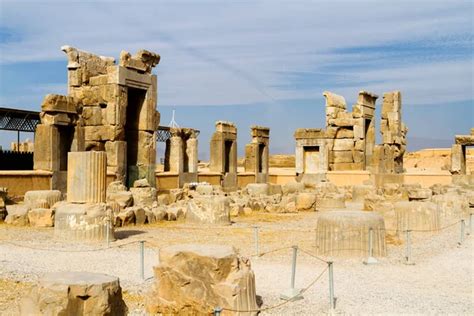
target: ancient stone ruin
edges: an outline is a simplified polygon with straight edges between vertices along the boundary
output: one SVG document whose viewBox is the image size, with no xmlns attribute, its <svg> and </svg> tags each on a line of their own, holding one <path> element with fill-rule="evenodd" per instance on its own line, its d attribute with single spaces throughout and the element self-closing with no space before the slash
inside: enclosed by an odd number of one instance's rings
<svg viewBox="0 0 474 316">
<path fill-rule="evenodd" d="M 455 143 L 452 147 L 451 154 L 451 173 L 457 175 L 466 175 L 466 160 L 467 152 L 466 150 L 468 146 L 474 146 L 474 128 L 471 128 L 470 135 L 455 135 Z"/>
<path fill-rule="evenodd" d="M 385 93 L 382 114 L 381 129 L 383 141 L 382 145 L 375 145 L 375 105 L 378 95 L 365 91 L 359 92 L 357 103 L 353 105 L 352 112 L 347 112 L 345 99 L 338 95 L 327 91 L 323 93 L 326 100 L 326 129 L 312 128 L 301 128 L 296 130 L 294 135 L 296 142 L 296 173 L 299 180 L 306 182 L 317 182 L 325 179 L 328 171 L 367 170 L 376 173 L 399 173 L 403 171 L 403 156 L 406 146 L 406 128 L 401 121 L 401 96 L 400 92 Z"/>
<path fill-rule="evenodd" d="M 245 172 L 256 174 L 255 175 L 254 183 L 266 183 L 270 180 L 268 179 L 269 171 L 269 148 L 270 130 L 268 127 L 254 126 L 251 129 L 251 135 L 252 139 L 250 143 L 245 146 Z"/>
<path fill-rule="evenodd" d="M 164 171 L 166 172 L 178 174 L 179 178 L 179 187 L 183 187 L 184 183 L 198 182 L 198 141 L 197 136 L 198 132 L 194 129 L 188 128 L 171 127 L 170 130 L 171 137 L 166 142 L 166 146 L 164 167 Z"/>
<path fill-rule="evenodd" d="M 216 130 L 212 136 L 210 144 L 210 163 L 209 168 L 211 172 L 215 172 L 221 174 L 222 177 L 221 182 L 222 187 L 228 189 L 237 189 L 237 127 L 231 122 L 218 121 L 216 124 Z"/>
<path fill-rule="evenodd" d="M 160 116 L 156 110 L 157 98 L 157 77 L 150 72 L 159 62 L 161 56 L 143 49 L 133 56 L 126 52 L 121 53 L 118 66 L 113 58 L 94 55 L 69 46 L 63 46 L 62 50 L 68 55 L 68 95 L 48 95 L 44 98 L 41 108 L 41 123 L 36 127 L 34 161 L 34 169 L 53 171 L 53 188 L 64 188 L 66 184 L 67 156 L 69 152 L 92 151 L 102 151 L 107 153 L 107 171 L 113 178 L 129 185 L 138 179 L 146 178 L 153 184 L 156 154 L 156 132 Z"/>
</svg>

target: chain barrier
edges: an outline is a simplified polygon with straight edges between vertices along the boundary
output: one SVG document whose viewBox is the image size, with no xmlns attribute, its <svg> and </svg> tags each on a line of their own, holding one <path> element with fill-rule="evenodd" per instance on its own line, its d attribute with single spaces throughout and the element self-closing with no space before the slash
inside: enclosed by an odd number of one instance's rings
<svg viewBox="0 0 474 316">
<path fill-rule="evenodd" d="M 286 300 L 286 301 L 270 306 L 263 308 L 247 310 L 238 310 L 230 308 L 222 307 L 221 310 L 223 310 L 236 313 L 257 313 L 267 311 L 278 308 L 290 303 L 294 302 L 294 300 Z M 307 291 L 318 281 L 319 281 L 324 274 L 329 268 L 329 266 L 328 266 L 312 281 L 304 288 L 300 291 L 300 294 L 304 294 Z"/>
</svg>

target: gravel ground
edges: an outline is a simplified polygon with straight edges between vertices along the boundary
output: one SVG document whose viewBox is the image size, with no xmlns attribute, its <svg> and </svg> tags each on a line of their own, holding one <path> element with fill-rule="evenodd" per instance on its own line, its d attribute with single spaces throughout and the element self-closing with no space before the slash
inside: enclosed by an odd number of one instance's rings
<svg viewBox="0 0 474 316">
<path fill-rule="evenodd" d="M 256 276 L 257 294 L 262 297 L 263 308 L 283 302 L 279 299 L 280 293 L 289 287 L 291 262 L 291 245 L 296 244 L 301 248 L 314 253 L 314 228 L 318 213 L 278 214 L 260 214 L 237 218 L 232 226 L 222 227 L 194 227 L 180 222 L 162 223 L 157 225 L 141 226 L 117 230 L 118 240 L 111 243 L 111 249 L 105 249 L 106 245 L 69 243 L 54 239 L 53 229 L 16 228 L 0 224 L 0 315 L 15 315 L 18 298 L 25 294 L 39 276 L 48 271 L 88 271 L 105 273 L 119 277 L 124 291 L 124 297 L 132 313 L 136 315 L 143 314 L 145 295 L 153 281 L 152 267 L 158 263 L 157 254 L 160 247 L 171 244 L 193 242 L 235 245 L 243 255 L 250 256 L 255 253 L 253 224 L 259 224 L 260 253 L 280 248 L 286 248 L 257 258 L 252 256 L 252 266 Z M 378 264 L 367 266 L 362 263 L 363 258 L 357 259 L 324 258 L 334 260 L 334 282 L 337 301 L 335 314 L 471 314 L 474 309 L 473 294 L 473 249 L 472 236 L 467 236 L 463 244 L 458 246 L 459 226 L 454 226 L 435 235 L 423 233 L 413 234 L 413 265 L 403 265 L 405 246 L 388 245 L 388 256 L 380 259 Z M 303 295 L 304 299 L 261 313 L 275 315 L 304 315 L 325 314 L 329 313 L 328 273 L 327 272 Z M 298 257 L 296 283 L 298 288 L 304 288 L 327 268 L 326 264 L 300 251 Z M 141 280 L 139 265 L 139 240 L 145 240 L 145 281 Z"/>
</svg>

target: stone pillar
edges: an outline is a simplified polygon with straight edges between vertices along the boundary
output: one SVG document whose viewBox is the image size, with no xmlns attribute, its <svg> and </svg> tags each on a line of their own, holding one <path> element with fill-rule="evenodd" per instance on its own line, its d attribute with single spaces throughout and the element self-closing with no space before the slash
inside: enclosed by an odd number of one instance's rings
<svg viewBox="0 0 474 316">
<path fill-rule="evenodd" d="M 182 173 L 183 171 L 183 141 L 180 134 L 176 133 L 174 133 L 170 139 L 169 146 L 170 144 L 169 155 L 169 171 L 171 172 L 178 173 Z"/>
<path fill-rule="evenodd" d="M 197 139 L 195 134 L 190 136 L 186 142 L 186 151 L 188 158 L 188 172 L 191 173 L 197 173 L 198 169 L 198 139 Z"/>
<path fill-rule="evenodd" d="M 53 125 L 37 124 L 35 134 L 34 169 L 37 170 L 59 171 L 60 149 L 60 137 L 59 132 L 57 127 Z"/>
<path fill-rule="evenodd" d="M 89 152 L 72 152 L 68 153 L 67 191 L 67 201 L 71 203 L 100 203 L 106 201 L 106 181 L 107 159 L 107 154 L 104 152 L 99 152 L 91 151 Z"/>
<path fill-rule="evenodd" d="M 462 174 L 460 175 L 466 174 L 465 150 L 462 145 L 458 144 L 454 144 L 453 146 L 452 144 L 451 157 L 451 173 L 454 174 Z"/>
</svg>

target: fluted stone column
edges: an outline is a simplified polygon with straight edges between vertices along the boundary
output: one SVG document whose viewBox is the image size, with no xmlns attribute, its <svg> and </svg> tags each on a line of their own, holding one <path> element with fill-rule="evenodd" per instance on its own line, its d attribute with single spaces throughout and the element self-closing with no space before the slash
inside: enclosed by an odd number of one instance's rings
<svg viewBox="0 0 474 316">
<path fill-rule="evenodd" d="M 106 201 L 106 186 L 107 164 L 106 152 L 89 151 L 87 152 L 68 152 L 68 159 L 67 184 L 67 201 L 71 203 L 101 203 Z"/>
<path fill-rule="evenodd" d="M 195 136 L 191 136 L 186 142 L 186 151 L 188 158 L 188 172 L 191 173 L 196 173 L 198 168 L 198 141 L 196 137 Z"/>
</svg>

